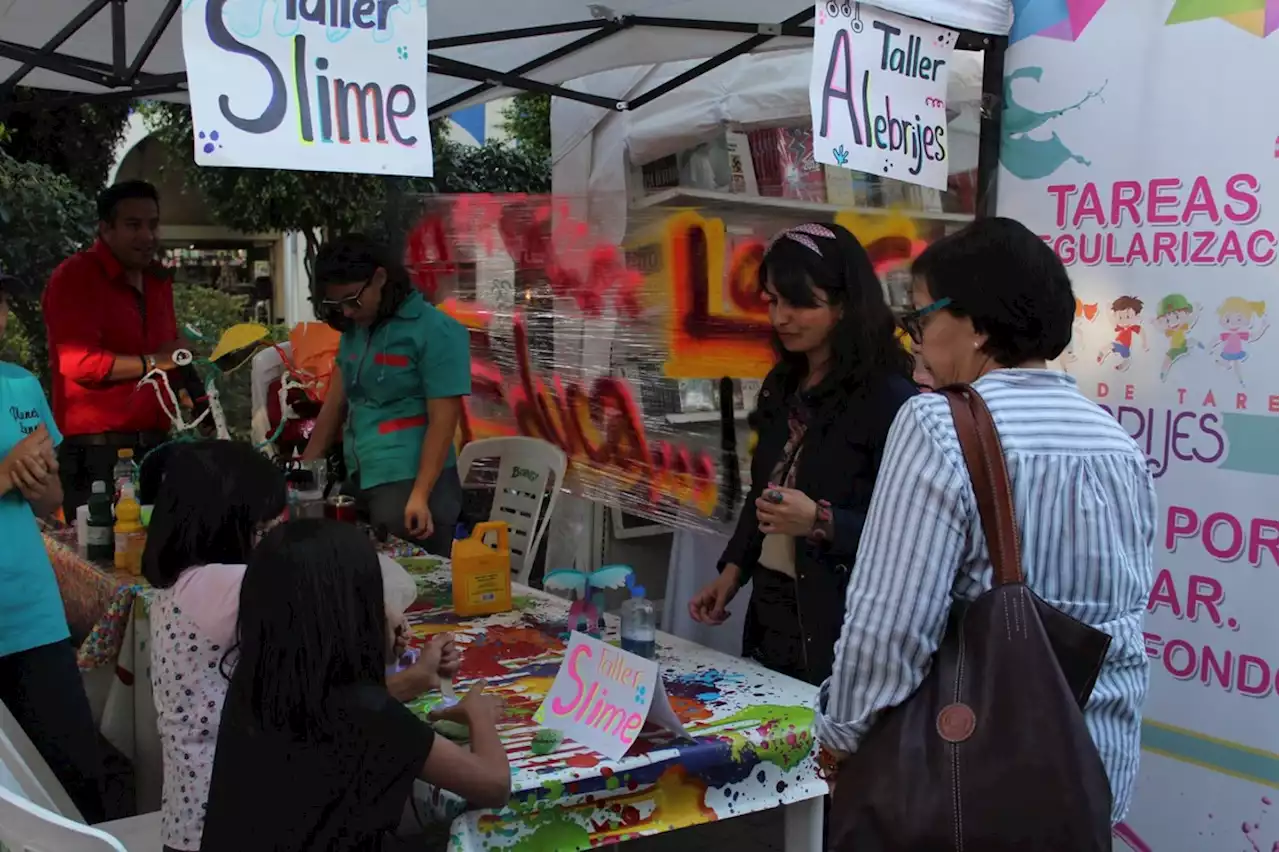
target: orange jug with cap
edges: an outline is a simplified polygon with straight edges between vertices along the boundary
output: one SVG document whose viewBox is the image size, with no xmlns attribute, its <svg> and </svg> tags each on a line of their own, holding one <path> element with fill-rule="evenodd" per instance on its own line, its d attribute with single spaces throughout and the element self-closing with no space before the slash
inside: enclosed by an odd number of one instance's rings
<svg viewBox="0 0 1280 852">
<path fill-rule="evenodd" d="M 477 524 L 470 538 L 453 542 L 451 561 L 452 577 L 452 597 L 454 609 L 459 616 L 470 617 L 489 615 L 512 610 L 511 558 L 508 525 L 500 520 Z M 485 534 L 496 533 L 496 547 L 492 547 L 484 542 Z"/>
</svg>

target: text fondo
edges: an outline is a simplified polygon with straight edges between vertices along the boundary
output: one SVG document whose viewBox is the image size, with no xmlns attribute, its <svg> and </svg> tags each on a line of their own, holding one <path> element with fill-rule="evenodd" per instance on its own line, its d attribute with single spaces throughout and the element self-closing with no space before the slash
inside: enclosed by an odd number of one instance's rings
<svg viewBox="0 0 1280 852">
<path fill-rule="evenodd" d="M 252 59 L 262 66 L 270 93 L 265 107 L 257 116 L 243 116 L 234 111 L 228 93 L 218 97 L 219 110 L 228 123 L 242 131 L 260 135 L 275 132 L 285 120 L 291 95 L 295 99 L 301 139 L 308 144 L 314 141 L 352 143 L 354 125 L 358 142 L 396 143 L 408 147 L 416 145 L 418 136 L 404 131 L 399 123 L 415 115 L 420 105 L 411 85 L 396 82 L 385 90 L 379 82 L 363 83 L 329 75 L 330 59 L 322 55 L 309 58 L 307 37 L 301 31 L 292 37 L 290 81 L 269 53 L 237 39 L 225 24 L 223 12 L 229 0 L 208 0 L 205 10 L 205 24 L 210 42 L 224 52 Z M 311 25 L 318 32 L 341 30 L 387 31 L 389 13 L 406 0 L 283 0 L 287 21 Z"/>
</svg>

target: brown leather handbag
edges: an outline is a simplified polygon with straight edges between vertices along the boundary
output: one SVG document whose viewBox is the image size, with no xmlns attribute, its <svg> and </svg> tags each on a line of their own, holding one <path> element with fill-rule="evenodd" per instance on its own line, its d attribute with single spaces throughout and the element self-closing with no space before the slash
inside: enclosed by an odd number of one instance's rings
<svg viewBox="0 0 1280 852">
<path fill-rule="evenodd" d="M 922 686 L 902 704 L 885 712 L 853 755 L 840 765 L 830 809 L 829 849 L 838 852 L 1110 852 L 1111 791 L 1104 768 L 1081 712 L 1091 694 L 1111 637 L 1056 610 L 1036 596 L 1024 583 L 1009 479 L 996 427 L 980 394 L 965 385 L 941 389 L 948 399 L 980 512 L 981 523 L 994 569 L 993 587 L 968 605 L 954 602 L 945 635 Z"/>
</svg>

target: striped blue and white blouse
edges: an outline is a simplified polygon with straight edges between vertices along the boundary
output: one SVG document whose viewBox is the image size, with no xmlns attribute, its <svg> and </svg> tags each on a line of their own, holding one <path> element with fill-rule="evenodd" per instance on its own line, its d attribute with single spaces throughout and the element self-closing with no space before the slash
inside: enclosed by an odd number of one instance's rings
<svg viewBox="0 0 1280 852">
<path fill-rule="evenodd" d="M 1122 427 L 1100 407 L 1081 394 L 1073 377 L 1053 371 L 1014 369 L 991 372 L 974 383 L 993 415 L 1006 457 L 1020 537 L 1023 570 L 1029 587 L 1055 608 L 1114 637 L 1084 715 L 1108 774 L 1113 797 L 1113 822 L 1127 811 L 1139 761 L 1141 714 L 1149 673 L 1143 637 L 1143 616 L 1153 577 L 1152 565 L 1157 513 L 1154 485 L 1144 455 Z M 992 570 L 974 495 L 945 397 L 927 393 L 905 403 L 893 423 L 847 593 L 847 610 L 833 670 L 819 697 L 817 736 L 827 748 L 851 754 L 882 711 L 904 702 L 921 683 L 942 638 L 952 599 L 972 600 L 991 587 Z"/>
</svg>

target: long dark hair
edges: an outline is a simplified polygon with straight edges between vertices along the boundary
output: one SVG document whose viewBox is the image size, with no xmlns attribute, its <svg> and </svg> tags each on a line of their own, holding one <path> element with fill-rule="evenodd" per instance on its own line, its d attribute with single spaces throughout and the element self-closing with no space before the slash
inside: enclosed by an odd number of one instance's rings
<svg viewBox="0 0 1280 852">
<path fill-rule="evenodd" d="M 896 337 L 896 323 L 865 247 L 846 229 L 836 224 L 807 224 L 778 233 L 766 251 L 758 272 L 758 286 L 763 293 L 767 280 L 779 297 L 798 307 L 817 307 L 811 284 L 823 292 L 832 308 L 841 308 L 841 315 L 830 334 L 832 367 L 813 392 L 820 394 L 837 387 L 850 392 L 868 388 L 874 380 L 896 375 L 910 382 L 913 371 L 912 358 Z M 804 353 L 787 352 L 775 330 L 771 337 L 786 392 L 794 391 L 807 373 L 808 363 Z"/>
<path fill-rule="evenodd" d="M 147 580 L 157 588 L 170 588 L 188 568 L 215 563 L 246 564 L 259 528 L 283 514 L 287 501 L 286 479 L 274 463 L 247 443 L 209 440 L 174 445 L 157 458 L 155 454 L 146 459 L 143 467 L 144 493 L 155 488 L 154 506 L 142 562 L 142 571 Z"/>
<path fill-rule="evenodd" d="M 379 269 L 385 270 L 386 280 L 383 286 L 375 326 L 395 314 L 414 289 L 407 271 L 387 246 L 363 234 L 347 234 L 330 240 L 319 248 L 313 261 L 311 299 L 316 316 L 340 332 L 350 328 L 351 322 L 339 312 L 325 312 L 322 306 L 327 286 L 369 281 Z"/>
<path fill-rule="evenodd" d="M 355 526 L 327 520 L 307 519 L 285 523 L 269 533 L 253 551 L 242 583 L 237 632 L 237 657 L 226 701 L 258 730 L 285 732 L 299 740 L 311 742 L 338 735 L 338 720 L 333 716 L 329 699 L 335 689 L 362 684 L 385 685 L 385 667 L 388 653 L 382 576 L 375 547 L 368 535 Z"/>
</svg>

